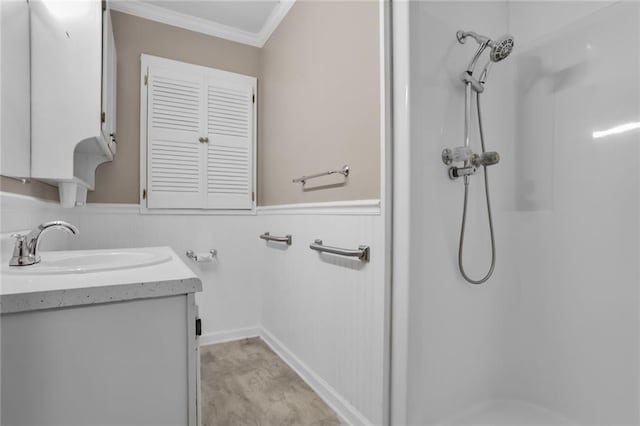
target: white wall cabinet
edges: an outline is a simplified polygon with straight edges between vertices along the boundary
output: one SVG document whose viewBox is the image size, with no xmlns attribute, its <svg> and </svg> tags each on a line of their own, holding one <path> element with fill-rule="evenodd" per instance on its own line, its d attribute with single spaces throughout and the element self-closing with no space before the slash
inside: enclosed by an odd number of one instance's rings
<svg viewBox="0 0 640 426">
<path fill-rule="evenodd" d="M 141 202 L 146 209 L 204 209 L 253 210 L 255 204 L 256 78 L 248 76 L 146 55 L 142 55 L 141 102 L 141 177 L 143 191 Z"/>
<path fill-rule="evenodd" d="M 59 185 L 61 203 L 67 208 L 86 201 L 86 191 L 94 189 L 96 167 L 100 164 L 113 159 L 115 127 L 115 73 L 116 61 L 115 46 L 108 10 L 103 10 L 103 3 L 98 0 L 67 1 L 57 0 L 35 0 L 30 2 L 31 16 L 31 67 L 32 177 Z"/>
<path fill-rule="evenodd" d="M 0 81 L 1 105 L 0 136 L 1 154 L 0 175 L 22 178 L 30 178 L 30 98 L 29 41 L 29 6 L 26 0 L 19 1 L 0 1 L 0 60 L 1 64 Z"/>
</svg>

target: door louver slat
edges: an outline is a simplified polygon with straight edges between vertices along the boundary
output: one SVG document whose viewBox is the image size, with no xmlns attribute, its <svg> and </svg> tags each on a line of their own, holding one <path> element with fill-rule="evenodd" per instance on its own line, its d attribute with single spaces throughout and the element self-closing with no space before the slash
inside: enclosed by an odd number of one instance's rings
<svg viewBox="0 0 640 426">
<path fill-rule="evenodd" d="M 147 204 L 149 208 L 200 208 L 203 202 L 202 183 L 203 166 L 202 162 L 203 150 L 198 138 L 202 131 L 203 102 L 202 89 L 202 78 L 164 69 L 152 70 L 150 72 L 148 95 L 148 130 L 147 167 L 148 195 Z"/>
</svg>

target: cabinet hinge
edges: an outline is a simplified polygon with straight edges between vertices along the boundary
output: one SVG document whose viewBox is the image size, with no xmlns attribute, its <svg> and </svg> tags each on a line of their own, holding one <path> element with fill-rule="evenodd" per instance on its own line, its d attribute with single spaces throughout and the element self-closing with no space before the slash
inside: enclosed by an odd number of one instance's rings
<svg viewBox="0 0 640 426">
<path fill-rule="evenodd" d="M 144 78 L 144 84 L 145 86 L 148 85 L 148 75 L 145 75 Z"/>
<path fill-rule="evenodd" d="M 255 202 L 255 192 L 252 192 L 251 198 L 253 203 L 254 200 Z"/>
<path fill-rule="evenodd" d="M 202 323 L 200 318 L 198 318 L 196 319 L 195 328 L 195 332 L 196 336 L 201 336 L 202 334 Z"/>
<path fill-rule="evenodd" d="M 101 123 L 105 123 L 106 119 L 106 114 L 107 113 L 103 112 L 101 114 Z"/>
<path fill-rule="evenodd" d="M 145 200 L 147 196 L 147 190 L 145 189 L 143 189 L 142 194 L 142 199 Z"/>
<path fill-rule="evenodd" d="M 255 94 L 253 94 L 252 97 L 252 103 L 255 104 Z"/>
</svg>

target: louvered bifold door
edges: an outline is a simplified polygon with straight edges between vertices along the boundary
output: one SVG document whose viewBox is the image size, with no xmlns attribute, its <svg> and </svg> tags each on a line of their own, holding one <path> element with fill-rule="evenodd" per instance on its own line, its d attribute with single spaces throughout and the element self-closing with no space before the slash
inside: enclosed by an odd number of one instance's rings
<svg viewBox="0 0 640 426">
<path fill-rule="evenodd" d="M 147 134 L 147 208 L 202 208 L 205 201 L 204 173 L 206 144 L 201 142 L 204 131 L 204 104 L 203 75 L 198 72 L 190 73 L 186 70 L 156 69 L 150 68 L 148 77 Z"/>
<path fill-rule="evenodd" d="M 236 81 L 213 77 L 207 81 L 207 130 L 209 142 L 207 146 L 207 207 L 213 209 L 251 209 L 253 205 L 252 197 L 253 185 L 253 161 L 254 111 L 253 97 L 256 79 L 247 78 Z"/>
</svg>

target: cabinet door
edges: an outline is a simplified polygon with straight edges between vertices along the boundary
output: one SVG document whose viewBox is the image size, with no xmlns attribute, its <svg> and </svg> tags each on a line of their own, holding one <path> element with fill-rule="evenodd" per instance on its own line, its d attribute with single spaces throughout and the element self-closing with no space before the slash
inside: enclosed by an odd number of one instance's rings
<svg viewBox="0 0 640 426">
<path fill-rule="evenodd" d="M 256 107 L 255 100 L 256 78 L 248 76 L 146 55 L 142 56 L 141 122 L 143 126 L 142 162 L 141 167 L 146 176 L 147 208 L 251 210 L 254 206 Z"/>
<path fill-rule="evenodd" d="M 106 9 L 103 14 L 103 52 L 102 97 L 102 109 L 104 119 L 102 123 L 102 132 L 104 137 L 113 153 L 115 153 L 116 131 L 116 100 L 117 62 L 117 57 L 110 12 Z"/>
<path fill-rule="evenodd" d="M 79 306 L 2 315 L 1 324 L 2 361 L 0 383 L 2 387 L 0 420 L 2 425 L 56 425 L 75 426 L 98 425 L 197 425 L 195 393 L 195 319 L 192 310 L 194 294 L 132 300 L 124 302 Z"/>
<path fill-rule="evenodd" d="M 148 71 L 147 126 L 147 208 L 203 208 L 205 194 L 203 187 L 205 160 L 205 145 L 202 134 L 204 102 L 202 73 L 196 71 L 190 72 L 184 69 L 173 69 L 169 67 L 150 67 Z"/>
<path fill-rule="evenodd" d="M 253 167 L 254 155 L 253 150 L 254 130 L 254 101 L 255 79 L 244 76 L 230 76 L 221 73 L 211 72 L 206 85 L 207 105 L 206 114 L 208 144 L 207 145 L 207 209 L 251 209 L 253 205 Z"/>
<path fill-rule="evenodd" d="M 0 131 L 1 149 L 0 173 L 5 176 L 22 177 L 26 178 L 30 177 L 30 92 L 29 27 L 29 4 L 24 1 L 0 1 L 0 86 L 1 98 Z"/>
<path fill-rule="evenodd" d="M 31 173 L 33 178 L 60 181 L 68 181 L 81 178 L 86 186 L 91 187 L 88 181 L 94 180 L 90 163 L 73 154 L 80 141 L 93 140 L 101 135 L 102 35 L 102 8 L 100 0 L 89 0 L 78 2 L 54 1 L 30 1 L 31 89 Z M 76 167 L 76 157 L 83 167 Z M 86 153 L 93 153 L 95 149 L 87 149 Z M 90 147 L 91 142 L 87 141 L 86 149 Z M 98 160 L 107 158 L 99 155 Z M 84 172 L 78 175 L 80 169 Z"/>
</svg>

